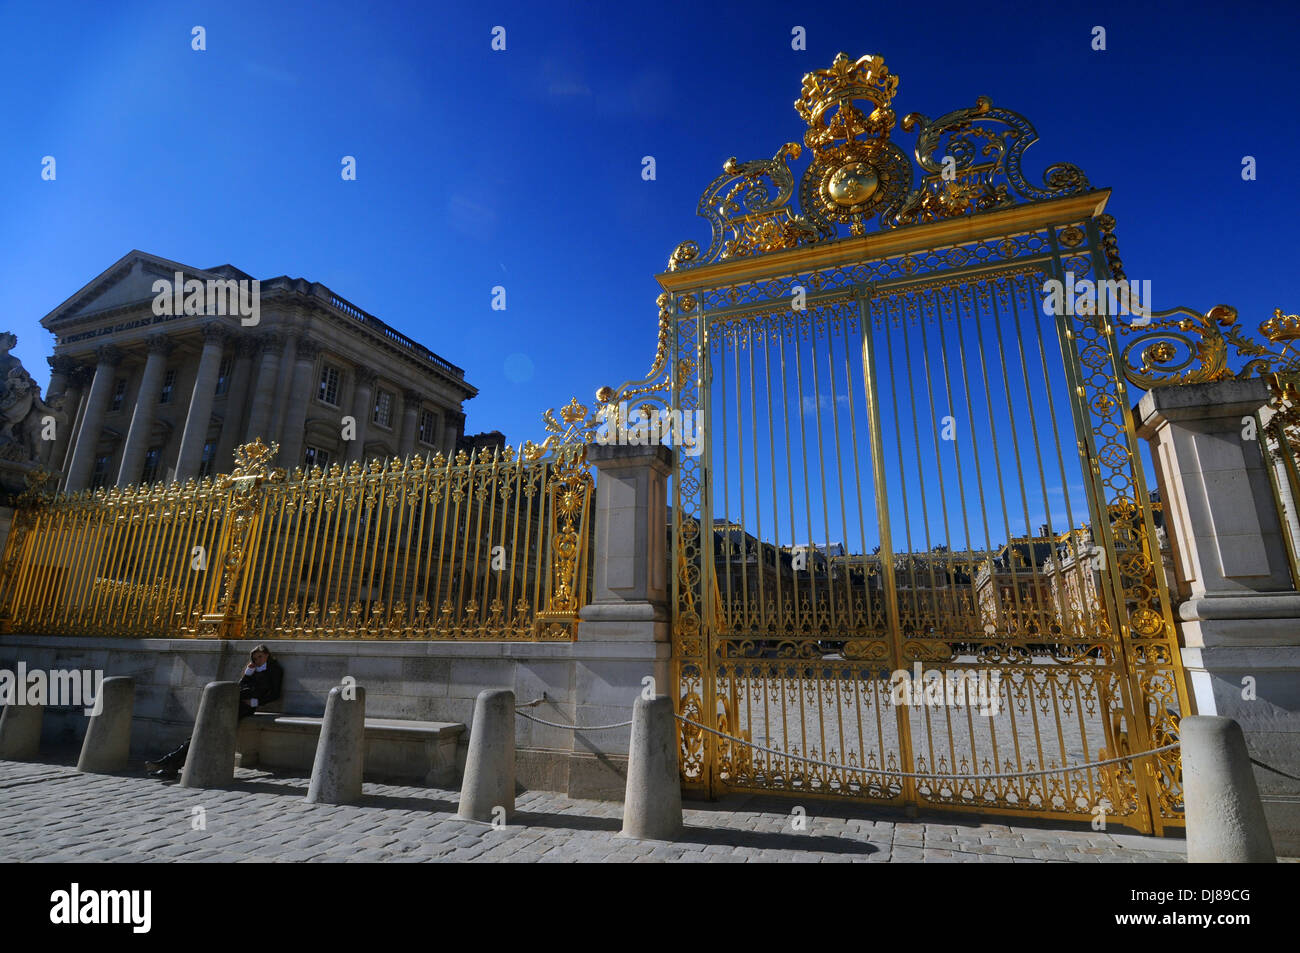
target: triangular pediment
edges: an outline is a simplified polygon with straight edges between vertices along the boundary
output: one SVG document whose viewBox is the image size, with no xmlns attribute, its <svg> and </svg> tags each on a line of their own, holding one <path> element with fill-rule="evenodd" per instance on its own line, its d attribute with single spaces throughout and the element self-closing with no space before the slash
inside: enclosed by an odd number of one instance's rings
<svg viewBox="0 0 1300 953">
<path fill-rule="evenodd" d="M 133 250 L 93 279 L 42 319 L 41 325 L 51 331 L 84 318 L 125 306 L 153 300 L 156 295 L 153 289 L 153 283 L 161 277 L 171 281 L 179 270 L 187 279 L 191 277 L 202 279 L 221 277 L 218 273 L 196 268 L 136 250 Z"/>
</svg>

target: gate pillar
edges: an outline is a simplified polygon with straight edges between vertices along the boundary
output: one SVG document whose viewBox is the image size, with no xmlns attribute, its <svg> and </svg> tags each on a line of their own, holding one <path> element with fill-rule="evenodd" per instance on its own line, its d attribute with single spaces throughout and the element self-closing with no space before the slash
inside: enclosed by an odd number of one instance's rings
<svg viewBox="0 0 1300 953">
<path fill-rule="evenodd" d="M 646 675 L 656 680 L 651 695 L 669 691 L 670 632 L 666 482 L 672 466 L 671 450 L 661 445 L 633 446 L 590 444 L 586 456 L 598 471 L 595 501 L 592 601 L 580 610 L 577 640 L 571 649 L 574 662 L 574 697 L 583 700 L 572 712 L 576 724 L 608 724 L 630 720 Z M 570 796 L 622 799 L 625 790 L 629 732 L 626 728 L 588 734 L 574 732 L 567 790 Z"/>
<path fill-rule="evenodd" d="M 1241 724 L 1252 757 L 1277 771 L 1256 765 L 1255 774 L 1275 843 L 1282 855 L 1300 850 L 1300 783 L 1276 772 L 1300 777 L 1300 592 L 1296 592 L 1262 435 L 1255 417 L 1269 401 L 1269 388 L 1263 378 L 1153 388 L 1143 396 L 1135 412 L 1139 435 L 1150 441 L 1164 505 L 1181 605 L 1177 609 L 1184 661 L 1196 714 L 1231 717 Z"/>
</svg>

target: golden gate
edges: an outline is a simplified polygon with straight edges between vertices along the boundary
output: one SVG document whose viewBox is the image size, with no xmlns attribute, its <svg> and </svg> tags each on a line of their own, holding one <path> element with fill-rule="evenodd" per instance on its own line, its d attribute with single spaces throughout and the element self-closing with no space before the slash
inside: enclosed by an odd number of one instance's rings
<svg viewBox="0 0 1300 953">
<path fill-rule="evenodd" d="M 1103 191 L 1068 163 L 1051 166 L 1037 187 L 1022 174 L 1020 158 L 1037 136 L 1025 118 L 981 99 L 934 121 L 909 114 L 901 127 L 917 133 L 914 164 L 891 139 L 897 81 L 880 57 L 839 55 L 831 68 L 806 75 L 798 103 L 810 159 L 797 183 L 790 165 L 804 150 L 788 142 L 769 160 L 729 163 L 700 199 L 699 212 L 712 226 L 709 248 L 683 241 L 662 276 L 660 385 L 640 388 L 648 402 L 703 414 L 705 447 L 698 457 L 677 453 L 672 492 L 674 572 L 673 672 L 679 713 L 713 730 L 681 725 L 683 784 L 707 795 L 736 790 L 850 798 L 886 804 L 1083 819 L 1100 814 L 1146 832 L 1183 823 L 1178 752 L 1100 767 L 1071 768 L 1173 743 L 1186 699 L 1159 542 L 1159 504 L 1150 497 L 1128 408 L 1116 329 L 1132 323 L 1104 293 L 1094 307 L 1059 296 L 1045 309 L 1045 284 L 1123 280 Z M 899 671 L 928 680 L 996 673 L 996 715 L 969 704 L 910 704 Z"/>
</svg>

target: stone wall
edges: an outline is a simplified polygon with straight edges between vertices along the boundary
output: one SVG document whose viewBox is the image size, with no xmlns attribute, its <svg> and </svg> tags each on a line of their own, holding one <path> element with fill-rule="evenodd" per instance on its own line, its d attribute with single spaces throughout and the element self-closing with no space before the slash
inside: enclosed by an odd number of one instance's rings
<svg viewBox="0 0 1300 953">
<path fill-rule="evenodd" d="M 570 724 L 603 724 L 629 720 L 644 675 L 666 679 L 666 659 L 629 643 L 566 643 L 327 641 L 292 640 L 268 643 L 285 670 L 284 697 L 278 711 L 322 716 L 328 690 L 349 675 L 365 688 L 368 717 L 463 723 L 471 728 L 475 696 L 485 688 L 510 688 L 521 705 L 546 694 L 548 701 L 526 711 L 546 720 Z M 180 744 L 192 731 L 203 686 L 211 680 L 237 680 L 254 641 L 56 637 L 0 635 L 0 668 L 15 671 L 20 660 L 30 670 L 77 669 L 103 670 L 104 676 L 129 675 L 137 680 L 131 756 L 142 761 Z M 590 797 L 622 798 L 630 728 L 581 734 L 517 719 L 518 780 L 526 787 Z M 88 720 L 80 708 L 46 708 L 42 740 L 47 748 L 80 744 Z M 465 736 L 457 765 L 463 767 Z"/>
</svg>

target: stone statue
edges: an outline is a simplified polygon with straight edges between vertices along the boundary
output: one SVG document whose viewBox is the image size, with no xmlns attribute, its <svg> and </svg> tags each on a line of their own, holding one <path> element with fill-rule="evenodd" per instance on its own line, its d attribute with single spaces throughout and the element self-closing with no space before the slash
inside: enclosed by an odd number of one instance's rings
<svg viewBox="0 0 1300 953">
<path fill-rule="evenodd" d="M 51 436 L 67 423 L 65 414 L 47 405 L 41 398 L 39 387 L 16 357 L 8 353 L 17 343 L 16 335 L 4 331 L 0 336 L 0 460 L 28 463 L 37 463 L 43 436 Z"/>
</svg>

